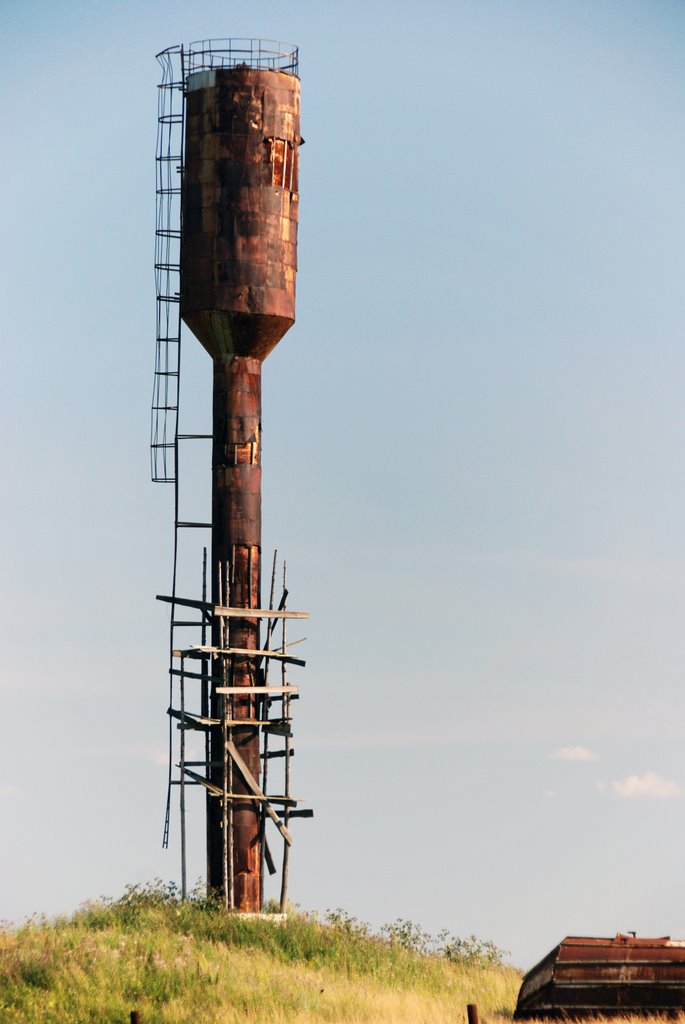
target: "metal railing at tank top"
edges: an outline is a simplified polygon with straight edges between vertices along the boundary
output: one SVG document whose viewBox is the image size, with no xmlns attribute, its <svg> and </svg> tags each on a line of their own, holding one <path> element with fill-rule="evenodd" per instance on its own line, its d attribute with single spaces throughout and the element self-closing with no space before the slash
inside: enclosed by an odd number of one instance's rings
<svg viewBox="0 0 685 1024">
<path fill-rule="evenodd" d="M 253 69 L 278 71 L 297 76 L 299 72 L 299 54 L 298 47 L 281 41 L 252 38 L 227 38 L 195 41 L 183 48 L 186 74 L 219 68 L 232 68 L 240 66 L 246 66 Z M 178 45 L 162 51 L 157 58 L 178 53 L 183 49 Z"/>
</svg>

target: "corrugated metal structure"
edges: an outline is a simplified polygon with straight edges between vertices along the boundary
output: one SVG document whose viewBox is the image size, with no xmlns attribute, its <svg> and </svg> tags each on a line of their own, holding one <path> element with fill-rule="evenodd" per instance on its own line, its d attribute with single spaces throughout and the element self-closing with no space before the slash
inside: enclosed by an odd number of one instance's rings
<svg viewBox="0 0 685 1024">
<path fill-rule="evenodd" d="M 602 1015 L 611 1016 L 633 1014 L 672 1014 L 685 1009 L 685 942 L 668 938 L 637 938 L 633 933 L 619 934 L 611 938 L 567 937 L 524 976 L 514 1017 L 521 1020 L 549 1017 L 579 1018 Z"/>
<path fill-rule="evenodd" d="M 307 613 L 287 611 L 285 574 L 280 602 L 275 607 L 275 558 L 268 609 L 261 602 L 261 384 L 262 362 L 294 322 L 300 131 L 298 49 L 260 40 L 217 40 L 170 48 L 158 56 L 163 67 L 158 138 L 158 330 L 152 441 L 154 478 L 175 483 L 176 552 L 171 596 L 171 654 L 170 679 L 179 683 L 176 708 L 172 684 L 170 715 L 181 731 L 179 778 L 169 782 L 181 786 L 182 884 L 185 890 L 185 790 L 187 785 L 202 785 L 206 791 L 208 888 L 223 895 L 227 908 L 246 913 L 260 912 L 263 900 L 263 864 L 275 871 L 266 836 L 266 819 L 273 821 L 285 843 L 280 905 L 285 905 L 291 817 L 310 816 L 290 794 L 291 705 L 298 691 L 286 681 L 286 666 L 305 663 L 289 655 L 286 622 Z M 213 367 L 212 435 L 179 433 L 181 323 L 185 323 L 211 356 Z M 199 440 L 212 440 L 212 522 L 186 522 L 179 510 L 179 444 Z M 179 533 L 189 527 L 211 530 L 208 601 L 206 548 L 202 600 L 181 599 L 176 591 Z M 284 793 L 279 797 L 265 794 L 268 763 L 274 757 L 284 758 Z M 205 731 L 205 761 L 186 761 L 184 736 L 187 729 Z M 199 681 L 199 711 L 191 714 L 186 705 L 186 680 Z M 176 644 L 174 630 L 199 627 L 199 644 Z M 275 661 L 282 673 L 278 686 L 268 680 L 269 665 Z M 177 608 L 194 608 L 200 618 L 188 621 L 177 614 Z M 269 736 L 283 739 L 284 750 L 269 750 Z M 201 672 L 188 672 L 187 658 L 201 661 Z M 277 623 L 281 628 L 280 647 L 273 646 Z"/>
</svg>

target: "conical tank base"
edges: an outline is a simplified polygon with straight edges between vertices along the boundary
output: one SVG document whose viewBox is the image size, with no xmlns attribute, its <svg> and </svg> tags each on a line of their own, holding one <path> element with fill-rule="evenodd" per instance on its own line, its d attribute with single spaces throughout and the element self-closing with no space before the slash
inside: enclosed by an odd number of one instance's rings
<svg viewBox="0 0 685 1024">
<path fill-rule="evenodd" d="M 281 339 L 294 322 L 293 318 L 263 313 L 238 313 L 221 310 L 209 310 L 184 314 L 184 320 L 188 327 L 214 360 L 225 360 L 237 356 L 247 356 L 263 361 Z"/>
</svg>

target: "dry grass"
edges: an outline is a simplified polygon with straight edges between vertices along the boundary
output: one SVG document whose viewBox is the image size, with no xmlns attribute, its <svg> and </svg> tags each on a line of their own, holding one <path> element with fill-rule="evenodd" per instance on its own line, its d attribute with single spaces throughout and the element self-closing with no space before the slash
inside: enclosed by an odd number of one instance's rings
<svg viewBox="0 0 685 1024">
<path fill-rule="evenodd" d="M 285 927 L 228 919 L 214 908 L 141 899 L 112 905 L 94 904 L 68 919 L 33 922 L 17 930 L 0 932 L 0 1021 L 5 1024 L 128 1024 L 130 1009 L 139 1009 L 144 1024 L 307 1024 L 320 1021 L 335 1024 L 451 1024 L 464 1021 L 466 1003 L 477 1002 L 483 1024 L 499 1024 L 512 1013 L 521 976 L 514 969 L 480 961 L 475 954 L 466 962 L 452 962 L 444 956 L 420 954 L 372 934 L 355 923 L 323 924 L 305 915 L 292 915 Z"/>
</svg>

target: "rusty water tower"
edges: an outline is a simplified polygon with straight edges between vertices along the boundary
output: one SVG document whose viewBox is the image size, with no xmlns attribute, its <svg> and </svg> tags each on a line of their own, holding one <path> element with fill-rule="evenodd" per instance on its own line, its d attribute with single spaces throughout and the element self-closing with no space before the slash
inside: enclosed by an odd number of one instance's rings
<svg viewBox="0 0 685 1024">
<path fill-rule="evenodd" d="M 166 50 L 157 56 L 165 73 L 160 88 L 157 160 L 157 356 L 152 423 L 153 479 L 175 483 L 175 550 L 172 594 L 160 598 L 171 603 L 170 722 L 178 737 L 178 778 L 170 769 L 170 785 L 180 786 L 182 886 L 186 887 L 186 787 L 202 786 L 206 796 L 207 879 L 210 890 L 223 895 L 227 908 L 246 913 L 260 912 L 264 900 L 263 869 L 276 870 L 268 844 L 267 819 L 274 823 L 284 841 L 281 909 L 285 908 L 291 817 L 312 815 L 298 808 L 290 793 L 292 745 L 291 704 L 298 692 L 286 679 L 286 667 L 305 663 L 290 655 L 286 623 L 307 614 L 287 610 L 285 578 L 280 599 L 275 600 L 275 558 L 268 606 L 262 600 L 261 477 L 261 379 L 263 362 L 294 322 L 299 183 L 300 89 L 297 48 L 265 40 L 209 40 Z M 210 355 L 213 367 L 212 435 L 179 431 L 181 325 L 185 324 Z M 202 440 L 212 442 L 211 522 L 188 522 L 183 519 L 178 449 Z M 199 599 L 180 597 L 175 590 L 183 534 L 190 528 L 211 531 L 211 557 L 203 552 L 203 593 Z M 284 776 L 283 793 L 276 797 L 265 792 L 270 759 L 279 757 Z M 185 753 L 188 730 L 204 735 L 204 759 L 190 761 Z M 195 687 L 199 711 L 188 710 L 191 685 Z M 199 643 L 187 643 L 187 630 L 195 629 Z M 164 841 L 168 842 L 170 802 L 168 798 Z"/>
</svg>

